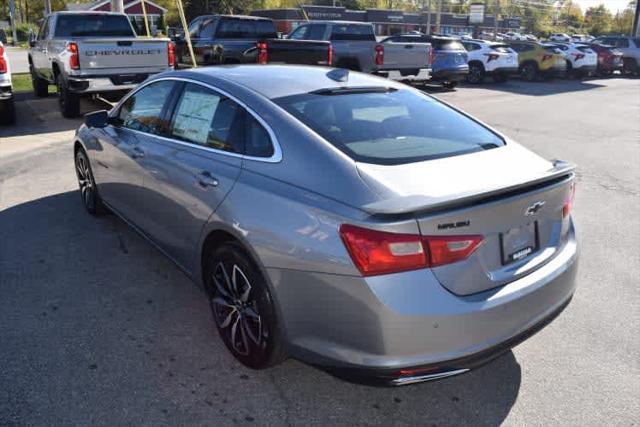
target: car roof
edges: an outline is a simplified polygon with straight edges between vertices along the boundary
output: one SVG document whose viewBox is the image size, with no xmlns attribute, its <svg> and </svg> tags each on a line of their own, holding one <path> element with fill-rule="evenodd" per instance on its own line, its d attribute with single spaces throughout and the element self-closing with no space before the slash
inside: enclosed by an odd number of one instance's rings
<svg viewBox="0 0 640 427">
<path fill-rule="evenodd" d="M 249 89 L 271 99 L 311 92 L 323 89 L 358 87 L 390 87 L 398 89 L 407 88 L 403 84 L 371 75 L 357 72 L 348 72 L 348 78 L 346 82 L 337 81 L 331 78 L 326 74 L 335 69 L 326 67 L 297 65 L 269 65 L 247 64 L 225 66 L 203 67 L 181 72 L 164 73 L 159 76 L 166 77 L 170 76 L 196 78 L 205 83 L 215 84 L 219 80 L 235 86 Z"/>
<path fill-rule="evenodd" d="M 257 16 L 241 15 L 216 14 L 210 14 L 212 15 L 204 15 L 196 17 L 198 18 L 228 18 L 245 20 L 262 21 L 271 21 L 271 19 Z"/>
</svg>

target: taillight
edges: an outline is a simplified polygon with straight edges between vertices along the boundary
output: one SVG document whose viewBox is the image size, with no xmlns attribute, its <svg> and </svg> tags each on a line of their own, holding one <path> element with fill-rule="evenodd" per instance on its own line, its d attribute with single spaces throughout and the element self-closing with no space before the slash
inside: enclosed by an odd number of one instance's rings
<svg viewBox="0 0 640 427">
<path fill-rule="evenodd" d="M 258 55 L 258 63 L 261 64 L 266 64 L 268 59 L 268 50 L 267 43 L 265 42 L 259 42 L 257 43 Z"/>
<path fill-rule="evenodd" d="M 570 190 L 566 200 L 565 201 L 563 207 L 562 214 L 563 218 L 567 218 L 569 215 L 573 205 L 575 198 L 575 191 L 576 193 L 575 185 L 575 181 L 572 181 L 570 185 Z"/>
<path fill-rule="evenodd" d="M 67 46 L 67 51 L 71 53 L 70 57 L 69 58 L 69 65 L 72 70 L 76 70 L 80 68 L 79 59 L 78 49 L 78 45 L 74 42 L 70 42 Z"/>
<path fill-rule="evenodd" d="M 175 47 L 173 43 L 169 42 L 167 45 L 168 65 L 171 67 L 175 66 L 176 62 L 175 51 Z"/>
<path fill-rule="evenodd" d="M 585 55 L 581 53 L 573 53 L 571 54 L 575 56 L 575 60 L 579 60 L 585 57 Z"/>
<path fill-rule="evenodd" d="M 426 237 L 425 240 L 429 250 L 429 266 L 435 267 L 453 263 L 465 259 L 475 251 L 483 240 L 483 237 L 478 235 L 468 235 L 466 236 L 436 236 Z"/>
<path fill-rule="evenodd" d="M 384 65 L 384 46 L 379 44 L 375 46 L 375 61 L 376 65 Z"/>
<path fill-rule="evenodd" d="M 332 66 L 333 60 L 334 50 L 332 44 L 329 44 L 327 55 L 327 64 L 328 66 Z"/>
<path fill-rule="evenodd" d="M 433 48 L 430 48 L 429 51 L 429 65 L 433 65 L 433 63 L 435 59 L 434 51 Z"/>
<path fill-rule="evenodd" d="M 391 233 L 345 224 L 340 227 L 340 235 L 355 265 L 364 276 L 387 274 L 424 268 L 441 266 L 463 260 L 473 253 L 483 240 L 482 236 L 436 236 L 424 237 L 419 235 Z"/>
<path fill-rule="evenodd" d="M 2 74 L 7 73 L 8 69 L 7 63 L 5 58 L 4 57 L 4 47 L 0 45 L 0 74 Z"/>
<path fill-rule="evenodd" d="M 550 60 L 552 57 L 552 55 L 548 54 L 544 54 L 542 57 L 542 61 Z"/>
<path fill-rule="evenodd" d="M 484 54 L 488 56 L 488 61 L 486 62 L 489 62 L 493 60 L 497 60 L 499 56 L 500 55 L 494 54 Z"/>
</svg>

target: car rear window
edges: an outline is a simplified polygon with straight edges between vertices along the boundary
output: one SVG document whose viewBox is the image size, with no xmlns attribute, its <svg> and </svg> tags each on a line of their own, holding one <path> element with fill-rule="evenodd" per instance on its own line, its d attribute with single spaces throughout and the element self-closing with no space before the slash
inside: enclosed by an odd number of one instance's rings
<svg viewBox="0 0 640 427">
<path fill-rule="evenodd" d="M 290 96 L 273 100 L 279 105 L 321 136 L 356 161 L 378 164 L 401 164 L 452 156 L 499 147 L 505 144 L 499 136 L 475 121 L 430 97 L 407 90 L 394 90 L 387 92 L 375 91 L 346 92 L 332 95 L 313 93 Z"/>
<path fill-rule="evenodd" d="M 450 51 L 461 50 L 465 50 L 461 42 L 454 40 L 439 40 L 435 39 L 430 41 L 436 50 Z"/>
<path fill-rule="evenodd" d="M 92 15 L 88 14 L 68 15 L 58 15 L 56 21 L 54 37 L 60 38 L 77 37 L 129 37 L 136 36 L 127 17 L 120 15 Z"/>
<path fill-rule="evenodd" d="M 223 19 L 219 22 L 216 34 L 217 38 L 228 39 L 256 39 L 277 38 L 277 34 L 273 22 L 269 20 L 231 19 Z"/>
<path fill-rule="evenodd" d="M 372 25 L 348 24 L 334 24 L 332 28 L 331 40 L 357 40 L 376 41 L 376 40 Z"/>
</svg>

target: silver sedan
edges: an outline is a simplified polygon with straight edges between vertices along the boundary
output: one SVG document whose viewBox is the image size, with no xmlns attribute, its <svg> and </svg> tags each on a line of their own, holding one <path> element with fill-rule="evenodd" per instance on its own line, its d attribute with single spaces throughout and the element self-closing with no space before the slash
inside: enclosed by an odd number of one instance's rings
<svg viewBox="0 0 640 427">
<path fill-rule="evenodd" d="M 130 93 L 113 110 L 90 113 L 77 132 L 74 145 L 76 171 L 84 206 L 93 215 L 109 209 L 131 225 L 203 287 L 211 303 L 213 320 L 227 349 L 244 365 L 261 370 L 292 356 L 348 377 L 399 385 L 456 375 L 486 362 L 524 340 L 549 322 L 567 305 L 575 289 L 578 249 L 570 212 L 575 190 L 573 166 L 565 162 L 545 160 L 463 112 L 403 84 L 359 73 L 318 67 L 245 65 L 172 72 L 155 76 Z"/>
</svg>

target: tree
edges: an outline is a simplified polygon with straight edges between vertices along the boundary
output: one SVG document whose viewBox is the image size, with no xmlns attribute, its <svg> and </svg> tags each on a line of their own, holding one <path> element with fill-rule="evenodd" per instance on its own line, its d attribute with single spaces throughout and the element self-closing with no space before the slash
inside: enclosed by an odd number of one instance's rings
<svg viewBox="0 0 640 427">
<path fill-rule="evenodd" d="M 585 23 L 590 29 L 590 33 L 594 35 L 598 35 L 607 33 L 611 31 L 613 21 L 613 17 L 610 11 L 607 9 L 603 3 L 597 6 L 588 8 L 585 14 Z"/>
<path fill-rule="evenodd" d="M 633 27 L 634 16 L 636 5 L 636 1 L 630 1 L 626 8 L 621 12 L 616 13 L 612 25 L 612 32 L 622 34 L 631 34 Z"/>
<path fill-rule="evenodd" d="M 581 9 L 579 5 L 570 0 L 562 5 L 559 18 L 560 20 L 560 25 L 564 27 L 566 31 L 571 32 L 578 30 L 583 27 L 584 21 L 584 17 Z"/>
</svg>

